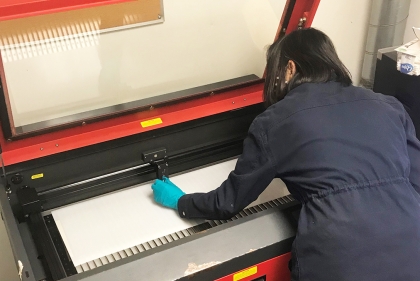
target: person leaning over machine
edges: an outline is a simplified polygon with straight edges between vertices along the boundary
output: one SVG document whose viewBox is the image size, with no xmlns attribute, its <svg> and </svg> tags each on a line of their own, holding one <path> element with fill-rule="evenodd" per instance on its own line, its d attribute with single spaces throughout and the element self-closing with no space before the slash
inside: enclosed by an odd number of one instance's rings
<svg viewBox="0 0 420 281">
<path fill-rule="evenodd" d="M 267 53 L 267 73 L 264 89 L 264 99 L 269 107 L 253 121 L 243 145 L 243 153 L 239 158 L 235 168 L 221 186 L 208 193 L 185 194 L 168 179 L 156 180 L 152 187 L 155 200 L 162 205 L 178 210 L 179 215 L 184 218 L 227 219 L 235 215 L 258 197 L 275 177 L 282 179 L 293 196 L 302 203 L 296 238 L 293 244 L 291 266 L 292 280 L 307 281 L 398 281 L 420 281 L 420 141 L 416 138 L 413 123 L 402 105 L 394 98 L 353 86 L 348 70 L 340 60 L 329 37 L 320 31 L 310 28 L 295 31 L 272 44 Z"/>
</svg>

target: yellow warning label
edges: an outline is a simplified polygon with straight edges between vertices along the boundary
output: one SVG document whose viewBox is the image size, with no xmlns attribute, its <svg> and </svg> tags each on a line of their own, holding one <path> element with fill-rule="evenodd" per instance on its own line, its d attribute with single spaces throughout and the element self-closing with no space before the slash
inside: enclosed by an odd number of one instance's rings
<svg viewBox="0 0 420 281">
<path fill-rule="evenodd" d="M 44 174 L 42 173 L 38 174 L 36 174 L 31 176 L 32 181 L 33 180 L 41 178 L 45 177 L 44 176 Z"/>
<path fill-rule="evenodd" d="M 257 273 L 257 266 L 254 266 L 254 267 L 247 269 L 238 273 L 234 274 L 233 279 L 233 281 L 236 281 L 241 280 L 245 278 L 253 275 Z"/>
<path fill-rule="evenodd" d="M 161 118 L 157 118 L 153 119 L 141 122 L 141 126 L 144 128 L 157 125 L 163 123 Z"/>
</svg>

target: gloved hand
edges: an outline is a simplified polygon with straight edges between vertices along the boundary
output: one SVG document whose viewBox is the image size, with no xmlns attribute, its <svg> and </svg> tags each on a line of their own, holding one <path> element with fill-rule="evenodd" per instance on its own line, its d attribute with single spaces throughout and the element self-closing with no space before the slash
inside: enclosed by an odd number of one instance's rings
<svg viewBox="0 0 420 281">
<path fill-rule="evenodd" d="M 183 191 L 174 184 L 167 178 L 163 176 L 163 180 L 161 180 L 157 179 L 152 185 L 152 189 L 154 194 L 154 200 L 158 203 L 166 207 L 168 207 L 176 210 L 179 198 L 185 194 Z"/>
</svg>

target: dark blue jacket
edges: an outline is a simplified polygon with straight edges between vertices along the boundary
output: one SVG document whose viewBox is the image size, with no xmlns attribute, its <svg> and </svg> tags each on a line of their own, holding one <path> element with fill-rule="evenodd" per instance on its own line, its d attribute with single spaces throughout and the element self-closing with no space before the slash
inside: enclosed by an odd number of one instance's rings
<svg viewBox="0 0 420 281">
<path fill-rule="evenodd" d="M 257 198 L 274 178 L 282 178 L 293 196 L 302 203 L 296 238 L 292 250 L 292 280 L 308 281 L 420 281 L 420 142 L 416 138 L 413 124 L 403 107 L 395 98 L 374 93 L 368 90 L 352 86 L 344 87 L 335 81 L 321 84 L 303 84 L 294 89 L 281 101 L 273 105 L 255 119 L 244 142 L 244 151 L 228 178 L 217 190 L 204 194 L 192 194 L 183 196 L 178 203 L 178 210 L 181 217 L 219 219 L 231 217 Z"/>
</svg>

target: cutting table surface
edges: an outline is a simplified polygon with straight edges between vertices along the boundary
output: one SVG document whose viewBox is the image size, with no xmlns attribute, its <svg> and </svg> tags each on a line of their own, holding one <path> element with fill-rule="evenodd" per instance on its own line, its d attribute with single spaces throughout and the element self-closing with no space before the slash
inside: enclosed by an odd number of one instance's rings
<svg viewBox="0 0 420 281">
<path fill-rule="evenodd" d="M 80 265 L 111 254 L 172 233 L 186 229 L 204 222 L 203 220 L 191 220 L 181 219 L 175 210 L 162 207 L 154 202 L 151 187 L 151 182 L 134 186 L 125 190 L 117 192 L 54 210 L 52 214 L 69 253 L 76 267 Z M 172 181 L 187 193 L 202 192 L 207 192 L 217 188 L 234 168 L 236 159 L 224 162 L 171 177 Z M 266 190 L 252 205 L 260 204 L 288 194 L 287 190 L 281 180 L 274 180 Z"/>
</svg>

